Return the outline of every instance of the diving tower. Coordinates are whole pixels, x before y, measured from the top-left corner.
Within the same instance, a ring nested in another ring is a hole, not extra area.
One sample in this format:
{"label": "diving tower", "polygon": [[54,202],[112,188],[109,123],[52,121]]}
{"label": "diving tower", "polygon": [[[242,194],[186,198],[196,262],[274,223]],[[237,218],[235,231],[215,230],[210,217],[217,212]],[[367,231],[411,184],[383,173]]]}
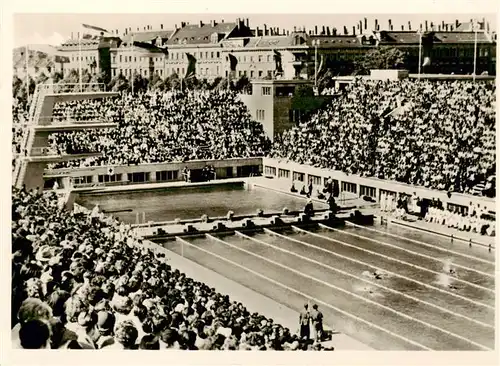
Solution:
{"label": "diving tower", "polygon": [[38,84],[35,89],[30,106],[28,122],[25,127],[20,153],[16,158],[16,162],[13,174],[13,184],[18,188],[24,187],[28,190],[41,190],[44,186],[43,174],[48,164],[57,163],[101,155],[100,153],[68,154],[55,151],[49,146],[48,138],[51,133],[67,133],[84,130],[113,128],[117,127],[117,123],[107,121],[99,118],[89,121],[72,120],[68,118],[61,120],[53,117],[54,108],[57,103],[114,97],[120,93],[106,91],[105,84]]}

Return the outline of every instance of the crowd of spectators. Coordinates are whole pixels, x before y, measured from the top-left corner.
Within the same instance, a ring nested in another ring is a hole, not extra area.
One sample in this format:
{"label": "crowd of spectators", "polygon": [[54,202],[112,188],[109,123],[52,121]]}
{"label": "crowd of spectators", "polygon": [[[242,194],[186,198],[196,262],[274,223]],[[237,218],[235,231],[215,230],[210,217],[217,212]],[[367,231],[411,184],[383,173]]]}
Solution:
{"label": "crowd of spectators", "polygon": [[233,301],[204,284],[193,280],[171,267],[161,251],[145,244],[130,231],[130,227],[98,212],[68,212],[61,207],[53,190],[42,194],[12,189],[12,339],[14,346],[19,348],[120,349],[246,350],[289,350],[322,349],[321,343],[304,340],[286,328],[257,313],[251,313],[240,303]]}
{"label": "crowd of spectators", "polygon": [[225,90],[190,90],[185,92],[173,91],[148,91],[134,96],[127,94],[113,99],[76,102],[58,104],[55,113],[58,119],[85,119],[90,120],[96,118],[118,122],[118,128],[50,135],[50,143],[61,152],[70,153],[102,152],[102,156],[64,163],[64,166],[83,166],[128,165],[147,163],[182,161],[198,159],[223,159],[237,157],[264,156],[270,149],[269,139],[265,136],[262,125],[252,120],[245,106],[233,92]]}
{"label": "crowd of spectators", "polygon": [[[312,116],[309,120],[286,132],[274,144],[271,156],[311,165],[344,171],[349,174],[357,174],[402,182],[436,189],[470,193],[475,193],[474,186],[483,184],[495,171],[495,84],[485,82],[453,81],[414,81],[407,79],[400,81],[378,81],[357,79],[340,95],[335,97],[331,105]],[[488,195],[495,196],[493,190]]]}

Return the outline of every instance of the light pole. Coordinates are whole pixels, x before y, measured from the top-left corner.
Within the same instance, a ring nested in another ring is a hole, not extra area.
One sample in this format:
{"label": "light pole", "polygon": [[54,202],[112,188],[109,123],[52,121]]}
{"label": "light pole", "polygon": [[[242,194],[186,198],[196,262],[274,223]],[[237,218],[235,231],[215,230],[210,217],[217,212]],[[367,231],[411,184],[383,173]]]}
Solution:
{"label": "light pole", "polygon": [[317,65],[318,51],[318,47],[320,43],[319,39],[317,39],[312,41],[312,43],[315,48],[315,69],[314,82],[315,90],[317,90]]}

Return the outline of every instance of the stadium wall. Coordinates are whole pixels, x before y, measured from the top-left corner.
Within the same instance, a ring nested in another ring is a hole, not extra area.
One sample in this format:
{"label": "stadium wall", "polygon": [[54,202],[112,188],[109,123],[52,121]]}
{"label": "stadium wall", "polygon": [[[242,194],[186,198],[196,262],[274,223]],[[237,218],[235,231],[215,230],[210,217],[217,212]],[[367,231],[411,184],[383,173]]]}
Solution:
{"label": "stadium wall", "polygon": [[407,184],[370,177],[362,177],[358,175],[350,174],[346,174],[340,171],[318,168],[287,161],[270,158],[263,158],[263,166],[264,176],[275,179],[281,179],[288,180],[291,186],[293,181],[299,190],[303,183],[307,184],[311,178],[316,189],[323,186],[324,182],[330,177],[338,182],[341,191],[353,193],[359,196],[367,196],[379,201],[382,192],[389,193],[397,196],[401,194],[413,195],[415,193],[421,198],[434,199],[441,199],[445,208],[449,205],[458,206],[464,209],[472,202],[476,206],[479,204],[484,207],[489,211],[496,212],[495,199],[458,193],[452,193],[449,199],[446,191],[434,190]]}
{"label": "stadium wall", "polygon": [[262,158],[235,158],[237,159],[213,160],[194,160],[186,162],[158,163],[135,165],[106,166],[98,167],[72,168],[46,170],[44,176],[46,189],[52,187],[56,181],[61,188],[67,188],[71,187],[78,188],[97,186],[125,185],[129,184],[166,182],[173,181],[183,181],[182,171],[186,167],[191,170],[193,176],[207,165],[212,165],[215,169],[217,179],[240,177],[247,177],[251,175],[258,175],[262,174]]}

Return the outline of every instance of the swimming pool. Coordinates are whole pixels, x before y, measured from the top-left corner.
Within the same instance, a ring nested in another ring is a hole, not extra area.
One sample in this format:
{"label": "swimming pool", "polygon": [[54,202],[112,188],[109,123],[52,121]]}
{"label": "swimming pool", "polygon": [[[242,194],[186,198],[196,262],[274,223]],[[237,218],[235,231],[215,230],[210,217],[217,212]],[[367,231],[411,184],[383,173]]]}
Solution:
{"label": "swimming pool", "polygon": [[[75,202],[91,210],[98,203],[102,210],[109,212],[114,216],[127,223],[136,223],[136,213],[145,213],[146,221],[160,222],[165,221],[172,221],[177,218],[186,219],[200,218],[204,213],[210,217],[225,216],[230,209],[237,215],[254,214],[259,209],[269,212],[281,212],[286,206],[290,211],[303,210],[306,201],[302,198],[257,187],[246,189],[242,182],[223,184],[196,186],[187,186],[127,192],[125,191],[113,193],[89,193],[81,194]],[[326,204],[315,203],[315,208],[322,209],[328,208]],[[117,210],[131,210],[127,212],[112,212]]]}
{"label": "swimming pool", "polygon": [[[494,348],[495,300],[495,255],[484,248],[469,248],[467,244],[449,243],[433,235],[400,227],[375,225],[365,228],[349,225],[336,229],[324,227],[306,230],[295,228],[282,231],[266,230],[249,234],[238,233],[224,236],[211,235],[158,243],[168,249],[298,311],[305,302],[318,303],[327,324],[376,349],[387,350],[482,350]],[[365,275],[374,271],[383,272],[383,278],[377,281]],[[458,277],[449,277],[446,269],[451,266],[456,269]]]}

